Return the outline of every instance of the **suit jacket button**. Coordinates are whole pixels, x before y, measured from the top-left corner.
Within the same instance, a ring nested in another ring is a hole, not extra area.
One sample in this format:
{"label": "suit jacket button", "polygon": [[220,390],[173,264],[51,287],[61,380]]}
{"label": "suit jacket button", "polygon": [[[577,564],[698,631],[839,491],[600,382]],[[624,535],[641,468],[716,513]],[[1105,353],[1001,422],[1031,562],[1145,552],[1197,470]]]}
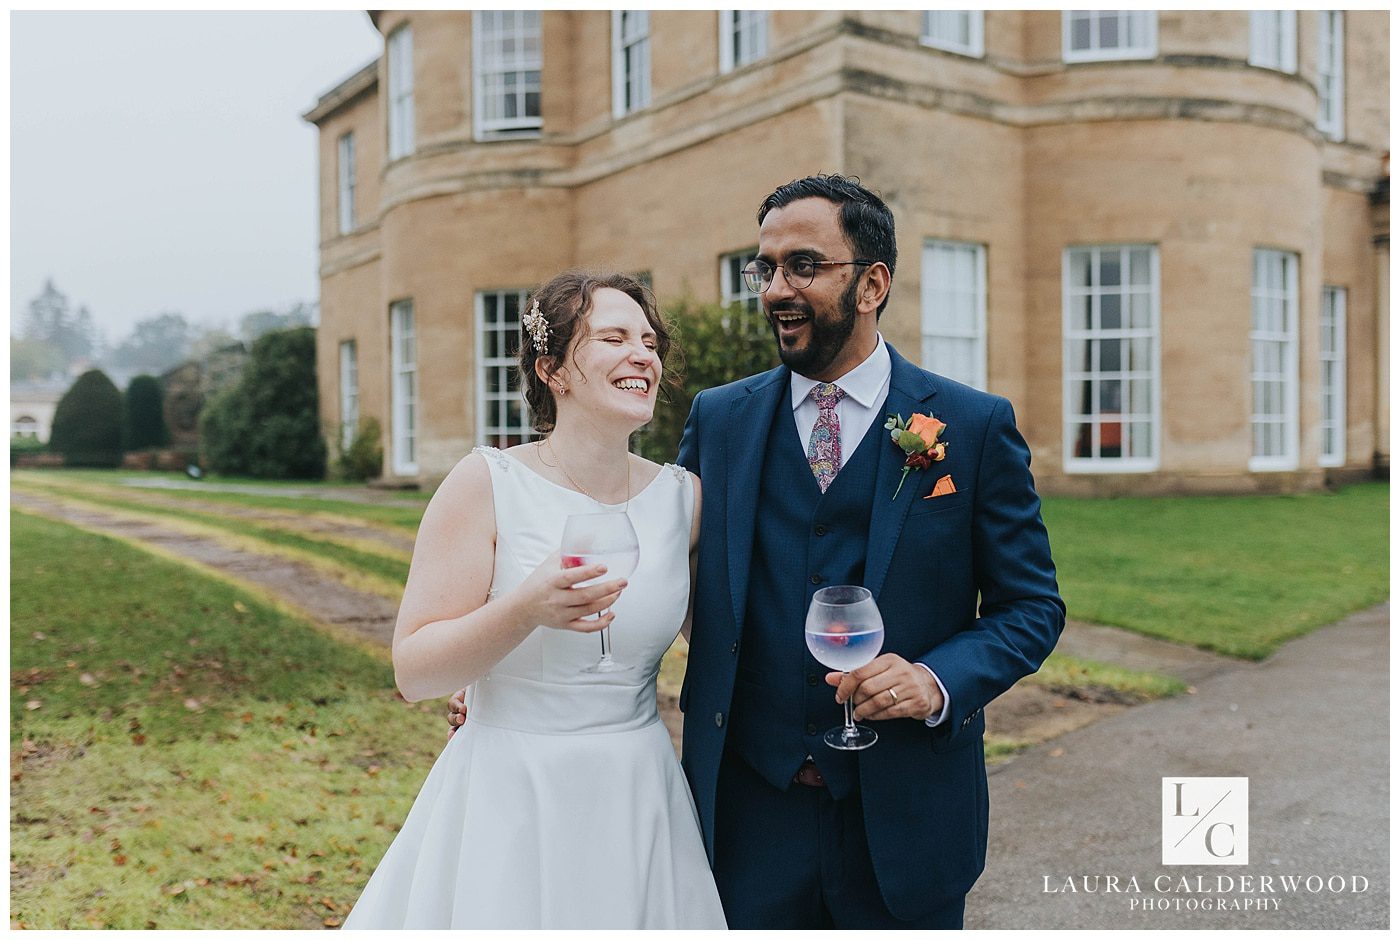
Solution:
{"label": "suit jacket button", "polygon": [[824,578],[819,574],[813,574],[810,578],[810,582],[815,585],[821,584]]}
{"label": "suit jacket button", "polygon": [[806,735],[815,735],[817,732],[817,725],[809,723],[806,727]]}
{"label": "suit jacket button", "polygon": [[716,713],[714,719],[717,727],[722,727],[724,722],[724,718],[723,713]]}
{"label": "suit jacket button", "polygon": [[817,675],[813,674],[808,674],[806,678],[808,686],[816,686],[818,683]]}
{"label": "suit jacket button", "polygon": [[824,536],[827,531],[827,527],[821,524],[817,524],[814,529],[816,536]]}

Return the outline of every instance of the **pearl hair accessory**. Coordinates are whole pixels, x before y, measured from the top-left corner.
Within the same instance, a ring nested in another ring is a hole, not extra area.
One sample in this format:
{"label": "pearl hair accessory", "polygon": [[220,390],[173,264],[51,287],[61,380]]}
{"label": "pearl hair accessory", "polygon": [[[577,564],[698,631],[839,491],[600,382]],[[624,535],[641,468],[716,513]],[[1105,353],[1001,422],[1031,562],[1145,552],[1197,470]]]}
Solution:
{"label": "pearl hair accessory", "polygon": [[540,309],[540,302],[536,299],[533,303],[531,309],[522,319],[522,325],[529,335],[537,353],[541,356],[548,353],[548,328],[547,321]]}

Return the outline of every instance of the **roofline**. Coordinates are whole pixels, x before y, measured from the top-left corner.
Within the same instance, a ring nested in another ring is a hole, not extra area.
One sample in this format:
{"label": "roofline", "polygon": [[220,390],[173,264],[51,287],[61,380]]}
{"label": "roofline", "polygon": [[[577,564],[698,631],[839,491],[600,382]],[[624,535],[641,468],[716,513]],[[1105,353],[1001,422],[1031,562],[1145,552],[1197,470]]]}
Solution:
{"label": "roofline", "polygon": [[322,95],[314,106],[302,115],[303,120],[313,124],[318,124],[359,98],[377,87],[380,56],[375,59]]}

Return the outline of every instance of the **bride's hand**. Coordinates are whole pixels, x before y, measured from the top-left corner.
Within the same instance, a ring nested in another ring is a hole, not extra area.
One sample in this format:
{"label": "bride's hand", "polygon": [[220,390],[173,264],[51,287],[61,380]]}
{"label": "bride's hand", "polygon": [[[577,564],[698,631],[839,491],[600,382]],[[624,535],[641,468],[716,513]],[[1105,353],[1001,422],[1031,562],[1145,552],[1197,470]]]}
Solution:
{"label": "bride's hand", "polygon": [[548,558],[516,589],[516,601],[524,622],[584,633],[597,632],[610,624],[616,615],[610,612],[596,619],[585,619],[609,609],[615,604],[627,583],[625,579],[617,579],[583,587],[573,586],[601,576],[607,571],[604,565],[591,565],[562,569],[560,557],[556,555]]}

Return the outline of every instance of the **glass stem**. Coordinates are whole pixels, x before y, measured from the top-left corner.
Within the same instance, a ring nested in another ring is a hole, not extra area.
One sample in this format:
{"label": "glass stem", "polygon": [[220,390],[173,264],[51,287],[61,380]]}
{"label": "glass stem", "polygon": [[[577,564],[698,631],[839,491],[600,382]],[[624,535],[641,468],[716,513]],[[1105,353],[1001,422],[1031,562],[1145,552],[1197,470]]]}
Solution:
{"label": "glass stem", "polygon": [[[845,718],[843,735],[848,739],[854,738],[856,732],[856,726],[853,719],[852,700],[848,697],[844,704],[844,712]],[[844,676],[849,673],[843,673]]]}
{"label": "glass stem", "polygon": [[[610,626],[603,628],[600,632],[601,655],[604,660],[611,660]],[[605,609],[600,616],[606,617],[608,612]]]}

